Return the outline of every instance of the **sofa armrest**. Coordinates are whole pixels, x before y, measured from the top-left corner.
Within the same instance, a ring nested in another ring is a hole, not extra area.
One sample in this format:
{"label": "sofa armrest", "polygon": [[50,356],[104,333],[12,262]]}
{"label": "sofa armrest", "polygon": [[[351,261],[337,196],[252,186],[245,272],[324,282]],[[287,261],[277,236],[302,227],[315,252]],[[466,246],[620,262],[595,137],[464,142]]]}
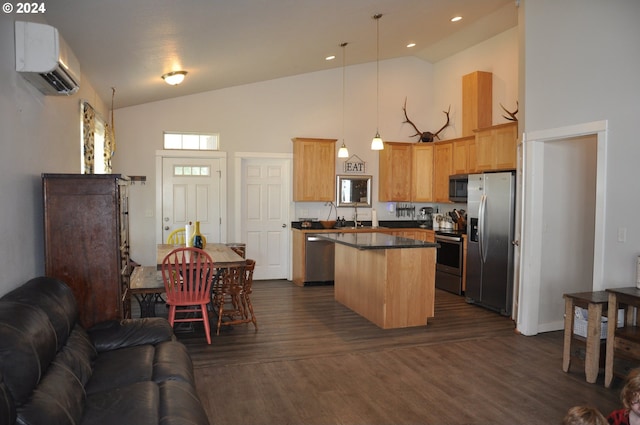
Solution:
{"label": "sofa armrest", "polygon": [[172,328],[165,318],[151,317],[150,318],[130,319],[105,321],[97,324],[88,330],[89,335],[93,344],[98,352],[108,351],[131,346],[150,344],[154,345],[164,341],[174,340],[175,336]]}

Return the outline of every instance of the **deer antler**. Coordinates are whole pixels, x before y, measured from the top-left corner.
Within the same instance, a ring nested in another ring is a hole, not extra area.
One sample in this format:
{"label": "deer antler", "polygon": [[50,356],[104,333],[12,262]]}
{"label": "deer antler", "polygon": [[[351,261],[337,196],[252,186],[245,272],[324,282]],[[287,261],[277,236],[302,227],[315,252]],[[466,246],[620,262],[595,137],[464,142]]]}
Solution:
{"label": "deer antler", "polygon": [[449,107],[447,111],[443,111],[445,114],[447,118],[447,120],[445,124],[435,133],[432,135],[437,138],[440,139],[438,135],[443,130],[449,125],[450,121],[449,112],[450,114],[450,104]]}
{"label": "deer antler", "polygon": [[500,102],[500,105],[504,111],[509,115],[507,116],[503,115],[503,119],[504,118],[510,121],[518,121],[516,114],[518,113],[519,105],[517,100],[516,103],[516,107],[515,111],[512,112],[508,111]]}
{"label": "deer antler", "polygon": [[407,98],[405,96],[405,100],[403,108],[405,119],[404,123],[409,123],[415,130],[416,132],[417,133],[409,137],[419,136],[422,136],[423,133],[419,130],[416,126],[408,117],[406,107]]}

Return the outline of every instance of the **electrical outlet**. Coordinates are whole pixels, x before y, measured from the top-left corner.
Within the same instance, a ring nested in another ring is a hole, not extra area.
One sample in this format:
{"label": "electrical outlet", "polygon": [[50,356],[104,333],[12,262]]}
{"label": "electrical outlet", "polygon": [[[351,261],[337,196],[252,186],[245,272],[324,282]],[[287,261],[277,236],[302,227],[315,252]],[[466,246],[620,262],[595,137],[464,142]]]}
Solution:
{"label": "electrical outlet", "polygon": [[618,242],[626,242],[626,237],[627,229],[624,227],[619,227],[618,230]]}

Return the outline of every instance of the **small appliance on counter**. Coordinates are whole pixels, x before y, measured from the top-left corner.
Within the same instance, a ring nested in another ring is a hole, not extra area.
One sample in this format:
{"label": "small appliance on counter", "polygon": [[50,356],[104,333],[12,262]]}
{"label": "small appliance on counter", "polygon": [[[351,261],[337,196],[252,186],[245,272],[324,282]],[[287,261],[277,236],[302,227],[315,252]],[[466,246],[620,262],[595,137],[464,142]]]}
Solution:
{"label": "small appliance on counter", "polygon": [[433,207],[422,207],[419,212],[417,216],[417,221],[420,228],[432,228],[433,224],[432,214],[433,214]]}

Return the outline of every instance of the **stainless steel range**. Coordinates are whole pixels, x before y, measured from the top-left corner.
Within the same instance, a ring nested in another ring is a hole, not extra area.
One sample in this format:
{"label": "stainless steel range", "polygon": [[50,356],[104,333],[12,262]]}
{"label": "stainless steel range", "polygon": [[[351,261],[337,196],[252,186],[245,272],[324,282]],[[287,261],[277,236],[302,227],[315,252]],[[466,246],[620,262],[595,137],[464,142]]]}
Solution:
{"label": "stainless steel range", "polygon": [[437,250],[436,271],[435,284],[436,288],[445,290],[460,295],[462,294],[463,255],[463,243],[462,232],[435,231],[435,240],[440,246]]}

